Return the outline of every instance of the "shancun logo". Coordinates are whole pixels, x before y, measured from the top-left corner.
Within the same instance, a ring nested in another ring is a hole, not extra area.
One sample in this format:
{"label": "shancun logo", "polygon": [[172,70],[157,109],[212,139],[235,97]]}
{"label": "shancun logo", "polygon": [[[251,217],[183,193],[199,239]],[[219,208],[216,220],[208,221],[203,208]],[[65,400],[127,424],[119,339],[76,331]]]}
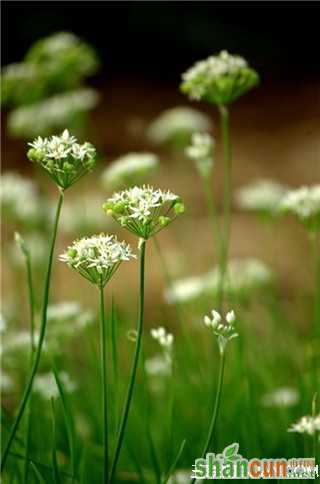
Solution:
{"label": "shancun logo", "polygon": [[233,443],[225,448],[221,454],[208,453],[205,458],[196,459],[193,468],[191,478],[199,480],[204,479],[270,479],[274,478],[283,479],[315,479],[318,475],[318,466],[315,466],[315,458],[292,458],[288,460],[283,458],[273,459],[265,459],[255,458],[248,460],[238,453],[239,447],[239,443]]}

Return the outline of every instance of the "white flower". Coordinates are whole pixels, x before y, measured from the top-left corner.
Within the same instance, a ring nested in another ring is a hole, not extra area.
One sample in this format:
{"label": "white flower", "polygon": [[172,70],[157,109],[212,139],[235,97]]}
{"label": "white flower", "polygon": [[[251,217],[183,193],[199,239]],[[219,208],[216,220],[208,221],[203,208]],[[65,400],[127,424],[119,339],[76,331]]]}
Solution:
{"label": "white flower", "polygon": [[152,338],[159,342],[160,346],[161,346],[166,349],[171,349],[173,344],[174,338],[172,334],[167,332],[164,327],[159,327],[155,329],[151,329],[151,334]]}
{"label": "white flower", "polygon": [[289,407],[293,406],[297,404],[299,400],[299,392],[295,388],[287,387],[280,387],[270,392],[265,394],[262,398],[261,402],[263,406],[268,407]]}
{"label": "white flower", "polygon": [[155,172],[159,165],[159,159],[154,153],[129,153],[113,161],[105,170],[102,175],[102,183],[106,189],[116,189],[127,186],[131,186],[138,182],[142,181],[149,175]]}
{"label": "white flower", "polygon": [[233,101],[258,83],[258,76],[256,72],[249,67],[245,59],[237,55],[232,55],[223,49],[219,54],[198,62],[182,75],[183,82],[181,87],[182,91],[187,93],[191,99],[200,100],[204,100],[215,103],[219,105],[227,104]]}
{"label": "white flower", "polygon": [[90,310],[85,310],[80,303],[72,301],[65,301],[54,304],[48,306],[47,317],[50,324],[48,330],[48,340],[54,342],[54,339],[61,336],[72,335],[85,328],[93,322],[94,316]]}
{"label": "white flower", "polygon": [[[36,135],[47,136],[61,129],[65,126],[73,127],[74,120],[91,110],[97,105],[98,99],[98,94],[93,89],[83,88],[77,90],[55,95],[45,100],[29,105],[20,106],[9,113],[8,120],[8,127],[11,134],[17,137],[31,138]],[[32,143],[41,151],[45,146],[45,140],[38,138],[38,143]],[[73,148],[74,153],[78,148]]]}
{"label": "white flower", "polygon": [[92,283],[102,287],[107,283],[118,268],[122,261],[127,261],[135,257],[132,253],[130,246],[124,242],[119,242],[115,235],[108,235],[102,234],[89,237],[85,237],[76,241],[69,247],[67,252],[61,255],[58,259],[66,263],[73,268]]}
{"label": "white flower", "polygon": [[189,470],[176,470],[173,475],[169,477],[168,484],[185,484],[189,482],[190,481],[190,477],[191,471]]}
{"label": "white flower", "polygon": [[67,129],[61,135],[43,139],[39,137],[30,144],[31,148],[28,152],[28,158],[32,161],[40,164],[49,174],[59,187],[66,189],[74,183],[85,174],[92,169],[96,161],[96,151],[93,145],[87,142],[81,145],[78,144],[76,138],[69,133]]}
{"label": "white flower", "polygon": [[280,203],[279,210],[285,212],[291,213],[299,218],[298,219],[305,223],[308,228],[316,230],[320,227],[320,185],[309,186],[311,187],[304,186],[298,189],[293,190],[288,193],[284,197]]}
{"label": "white flower", "polygon": [[[46,374],[41,374],[36,376],[34,381],[33,390],[45,399],[49,400],[52,398],[57,398],[59,395],[59,390],[54,376],[51,372]],[[77,388],[76,383],[70,378],[69,374],[64,371],[59,373],[59,378],[64,386],[64,390],[69,393],[74,392]]]}
{"label": "white flower", "polygon": [[[116,220],[124,227],[137,235],[141,238],[146,240],[158,232],[174,220],[177,216],[184,212],[184,206],[181,202],[178,196],[169,191],[156,190],[149,186],[144,186],[140,187],[136,186],[135,187],[116,193],[110,198],[106,202],[103,207],[107,214],[112,216]],[[174,213],[173,218],[168,217],[173,209]]]}
{"label": "white flower", "polygon": [[291,425],[291,427],[287,430],[290,432],[305,433],[309,435],[313,435],[317,432],[320,432],[320,413],[319,415],[313,416],[304,416],[297,422]]}
{"label": "white flower", "polygon": [[191,134],[198,131],[202,132],[210,130],[211,126],[210,118],[205,114],[197,110],[184,106],[179,106],[162,112],[156,119],[151,122],[147,131],[147,136],[153,143],[157,144],[170,143],[185,144],[189,142]]}
{"label": "white flower", "polygon": [[23,177],[19,174],[14,172],[5,172],[1,177],[0,192],[0,196],[2,212],[4,216],[22,223],[33,226],[38,223],[42,216],[41,204],[36,186],[30,179]]}
{"label": "white flower", "polygon": [[236,201],[239,207],[244,210],[261,212],[267,214],[272,215],[277,211],[279,203],[284,196],[289,191],[288,187],[269,179],[261,179],[250,183],[240,188],[236,194]]}
{"label": "white flower", "polygon": [[[37,266],[40,267],[46,261],[48,254],[48,243],[46,237],[36,232],[29,235],[24,236],[24,241],[25,245],[31,256],[33,266]],[[8,251],[8,255],[11,263],[13,263],[17,267],[21,267],[25,265],[25,257],[17,243],[9,245]]]}
{"label": "white flower", "polygon": [[217,336],[220,353],[223,354],[228,342],[238,336],[238,334],[235,329],[234,324],[236,319],[235,314],[233,310],[228,312],[225,318],[225,322],[221,323],[222,318],[219,312],[212,310],[211,313],[212,317],[204,316],[204,322],[206,326],[212,329],[214,334]]}
{"label": "white flower", "polygon": [[61,217],[60,226],[65,233],[75,235],[82,236],[88,233],[94,233],[103,229],[106,230],[106,218],[102,210],[97,209],[97,207],[101,207],[104,199],[100,194],[95,191],[94,192],[84,193],[77,195],[71,199],[68,198],[64,203],[64,208]]}
{"label": "white flower", "polygon": [[[20,351],[29,351],[31,343],[30,331],[24,330],[18,330],[14,332],[8,332],[5,337],[3,344],[3,349],[4,353],[10,353],[12,352],[18,355]],[[37,345],[39,338],[39,334],[37,330],[34,335],[34,340]]]}
{"label": "white flower", "polygon": [[201,176],[206,177],[210,174],[214,161],[213,154],[215,142],[212,136],[207,133],[202,133],[198,132],[193,134],[191,139],[191,143],[186,149],[186,153],[187,157],[194,161],[199,172]]}

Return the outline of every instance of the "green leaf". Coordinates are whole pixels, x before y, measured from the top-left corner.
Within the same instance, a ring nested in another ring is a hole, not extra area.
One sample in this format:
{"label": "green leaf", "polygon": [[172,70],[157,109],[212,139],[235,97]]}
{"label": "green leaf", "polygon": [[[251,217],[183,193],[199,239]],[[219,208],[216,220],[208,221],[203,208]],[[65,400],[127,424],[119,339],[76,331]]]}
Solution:
{"label": "green leaf", "polygon": [[56,426],[55,411],[54,400],[55,399],[51,398],[52,414],[52,459],[53,471],[54,483],[56,484],[60,484],[60,479],[58,465],[57,461],[56,442]]}
{"label": "green leaf", "polygon": [[229,459],[233,456],[237,454],[239,448],[239,444],[237,443],[235,443],[228,446],[224,449],[223,454],[224,458]]}

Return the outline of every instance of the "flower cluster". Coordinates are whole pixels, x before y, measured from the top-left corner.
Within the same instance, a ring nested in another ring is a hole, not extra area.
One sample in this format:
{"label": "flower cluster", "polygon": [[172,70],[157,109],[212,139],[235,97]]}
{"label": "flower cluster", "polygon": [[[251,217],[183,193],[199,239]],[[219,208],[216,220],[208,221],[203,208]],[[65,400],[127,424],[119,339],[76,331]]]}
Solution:
{"label": "flower cluster", "polygon": [[75,234],[79,237],[83,236],[89,233],[99,233],[102,229],[107,230],[106,225],[106,218],[102,210],[97,210],[97,207],[101,207],[104,199],[104,196],[96,191],[82,193],[66,200],[64,204],[64,209],[61,216],[60,226],[63,232],[70,234]]}
{"label": "flower cluster", "polygon": [[155,172],[159,165],[159,159],[154,153],[129,153],[113,161],[105,170],[102,175],[102,183],[106,189],[117,189],[130,186],[145,180],[144,179],[149,175]]}
{"label": "flower cluster", "polygon": [[23,177],[17,173],[13,172],[6,172],[1,176],[0,193],[1,208],[4,216],[23,224],[31,226],[37,225],[43,215],[41,210],[42,204],[40,203],[38,194],[35,185],[30,179]]}
{"label": "flower cluster", "polygon": [[53,136],[49,138],[44,138],[39,137],[33,142],[28,144],[32,147],[28,152],[28,158],[32,161],[40,164],[49,174],[59,187],[65,189],[69,187],[73,184],[85,174],[93,168],[96,162],[96,151],[93,145],[87,142],[81,145],[77,141],[75,137],[70,135],[67,129],[59,136]]}
{"label": "flower cluster", "polygon": [[181,88],[184,93],[188,94],[191,99],[202,100],[219,105],[225,105],[231,103],[257,84],[259,80],[258,74],[253,69],[249,67],[245,59],[239,56],[230,54],[224,50],[217,55],[209,57],[205,60],[198,62],[182,75],[183,82]]}
{"label": "flower cluster", "polygon": [[301,221],[302,221],[309,230],[318,230],[320,227],[320,185],[309,186],[311,187],[304,186],[296,190],[292,190],[286,194],[280,204],[280,211],[286,213],[290,213],[296,216]]}
{"label": "flower cluster", "polygon": [[213,329],[214,334],[217,336],[220,353],[223,354],[228,342],[232,339],[238,336],[238,334],[235,329],[234,324],[236,319],[235,314],[233,310],[228,312],[225,318],[225,323],[222,323],[222,318],[219,312],[212,310],[211,312],[212,318],[206,315],[204,318],[204,322],[206,326]]}
{"label": "flower cluster", "polygon": [[39,82],[39,70],[37,66],[25,63],[15,63],[4,67],[2,70],[1,97],[2,104],[22,104],[37,101],[43,94],[43,84]]}
{"label": "flower cluster", "polygon": [[214,160],[214,152],[215,142],[213,138],[210,134],[206,133],[194,133],[191,139],[191,143],[186,149],[186,153],[187,157],[194,161],[196,166],[199,173],[202,177],[207,178],[209,175],[213,166]]}
{"label": "flower cluster", "polygon": [[239,207],[244,210],[257,212],[263,215],[273,215],[277,212],[279,204],[282,199],[288,191],[288,187],[281,185],[281,184],[269,179],[261,179],[240,188],[236,194],[236,201]]}
{"label": "flower cluster", "polygon": [[173,344],[174,338],[172,334],[167,332],[164,327],[163,328],[162,326],[155,329],[151,329],[151,334],[152,338],[159,342],[160,346],[168,350],[171,348]]}
{"label": "flower cluster", "polygon": [[67,264],[92,283],[102,287],[107,283],[118,268],[122,261],[127,261],[135,257],[132,253],[130,246],[124,242],[119,242],[114,235],[99,234],[90,237],[86,237],[76,241],[68,248],[67,252],[60,256],[59,259]]}
{"label": "flower cluster", "polygon": [[[8,114],[8,128],[12,136],[28,138],[38,135],[43,136],[47,136],[61,129],[65,126],[72,126],[76,127],[81,117],[96,106],[98,101],[98,96],[95,90],[87,88],[83,88],[61,94],[57,94],[43,101],[40,101],[31,105],[23,106],[17,108]],[[32,124],[29,120],[32,119]]]}
{"label": "flower cluster", "polygon": [[190,140],[191,134],[198,131],[202,132],[209,131],[211,127],[210,118],[205,114],[192,108],[184,106],[178,106],[174,108],[166,110],[159,115],[156,119],[151,122],[147,131],[147,136],[154,144],[166,144],[166,143],[178,146],[185,146]]}
{"label": "flower cluster", "polygon": [[320,432],[320,413],[319,415],[311,416],[304,416],[297,422],[291,425],[291,427],[287,430],[290,432],[305,433],[309,435],[313,435],[317,432]]}
{"label": "flower cluster", "polygon": [[149,186],[138,187],[131,188],[117,193],[107,200],[103,207],[107,214],[110,215],[124,227],[141,238],[146,240],[158,232],[173,221],[176,217],[184,212],[184,206],[178,196],[169,191],[156,190]]}

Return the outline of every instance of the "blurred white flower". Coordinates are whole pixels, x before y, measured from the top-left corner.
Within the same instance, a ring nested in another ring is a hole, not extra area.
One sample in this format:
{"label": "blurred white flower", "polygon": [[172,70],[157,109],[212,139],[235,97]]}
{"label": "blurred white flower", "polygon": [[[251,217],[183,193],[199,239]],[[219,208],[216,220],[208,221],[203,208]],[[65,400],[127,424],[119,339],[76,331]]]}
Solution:
{"label": "blurred white flower", "polygon": [[212,310],[211,313],[211,317],[207,316],[208,315],[204,316],[204,324],[208,327],[212,329],[214,334],[217,336],[220,353],[223,354],[228,343],[231,340],[238,336],[238,334],[235,329],[234,324],[236,319],[234,311],[232,310],[227,313],[225,317],[225,321],[226,322],[222,323],[222,317],[218,311]]}
{"label": "blurred white flower", "polygon": [[61,215],[60,226],[62,231],[69,234],[80,236],[90,233],[94,233],[106,229],[106,219],[105,215],[101,209],[99,210],[104,201],[104,197],[98,193],[93,192],[91,193],[84,193],[75,197],[66,199],[64,203],[64,208]]}
{"label": "blurred white flower", "polygon": [[1,393],[5,393],[3,394],[9,393],[13,390],[14,386],[14,381],[9,375],[5,373],[1,370],[0,375],[0,383]]}
{"label": "blurred white flower", "polygon": [[0,192],[1,207],[3,216],[13,221],[21,222],[21,223],[32,226],[38,223],[42,215],[42,206],[36,186],[31,180],[15,172],[4,172],[1,177]]}
{"label": "blurred white flower", "polygon": [[298,403],[299,399],[299,392],[295,388],[287,387],[280,387],[264,395],[261,400],[262,405],[266,407],[289,407],[294,406]]}
{"label": "blurred white flower", "polygon": [[152,338],[156,340],[163,348],[170,350],[172,347],[174,339],[173,335],[170,333],[168,333],[164,327],[160,327],[152,329],[151,329],[150,333],[151,333]]}
{"label": "blurred white flower", "polygon": [[[7,332],[3,341],[2,349],[5,354],[14,352],[18,355],[20,351],[30,351],[31,342],[30,331],[24,330],[17,330],[15,331]],[[34,337],[35,344],[37,344],[39,339],[39,334],[36,330]]]}
{"label": "blurred white flower", "polygon": [[132,152],[118,158],[109,164],[102,174],[102,184],[107,189],[117,189],[131,186],[144,181],[149,176],[155,172],[159,166],[159,158],[155,154],[146,152],[136,153]]}
{"label": "blurred white flower", "polygon": [[98,95],[95,90],[87,88],[83,88],[77,90],[55,95],[45,100],[29,105],[19,107],[10,112],[8,116],[8,127],[11,135],[18,137],[31,138],[35,136],[47,136],[56,132],[62,129],[66,126],[76,129],[77,125],[76,120],[79,120],[81,116],[96,107],[98,100]]}
{"label": "blurred white flower", "polygon": [[[48,240],[44,236],[36,232],[34,232],[31,234],[24,235],[24,241],[27,247],[34,267],[43,265],[47,259],[48,253]],[[11,263],[17,267],[21,267],[25,265],[25,259],[19,247],[15,242],[8,247],[8,256]]]}
{"label": "blurred white flower", "polygon": [[205,114],[192,108],[184,106],[177,106],[177,107],[164,111],[155,119],[151,122],[147,131],[147,136],[150,140],[152,142],[156,144],[173,143],[185,145],[189,142],[191,134],[198,131],[202,132],[210,130],[211,126],[210,118]]}
{"label": "blurred white flower", "polygon": [[[243,259],[234,259],[229,262],[225,287],[226,293],[241,295],[245,296],[254,290],[269,285],[273,279],[273,274],[269,267],[263,262],[257,259],[251,258],[245,258]],[[174,281],[171,286],[165,290],[164,295],[165,300],[170,304],[177,302],[183,303],[218,293],[220,281],[220,270],[217,266],[215,269],[202,275],[189,277]]]}
{"label": "blurred white flower", "polygon": [[176,470],[173,475],[169,478],[168,483],[169,484],[187,484],[189,481],[190,483],[191,470]]}
{"label": "blurred white flower", "polygon": [[286,213],[290,213],[294,215],[310,229],[315,230],[319,229],[320,225],[320,183],[319,185],[309,186],[304,186],[298,189],[292,190],[284,196],[279,206],[279,210]]}
{"label": "blurred white flower", "polygon": [[171,374],[171,361],[163,354],[158,354],[160,355],[155,355],[154,357],[146,359],[145,364],[145,369],[147,374],[151,376],[167,376]]}
{"label": "blurred white flower", "polygon": [[244,186],[238,189],[235,196],[237,205],[244,210],[259,212],[270,215],[274,215],[278,209],[279,203],[290,188],[270,179],[259,179]]}
{"label": "blurred white flower", "polygon": [[313,416],[304,416],[297,422],[291,425],[291,427],[287,430],[290,432],[305,433],[309,435],[313,435],[317,432],[320,432],[320,413],[319,415]]}
{"label": "blurred white flower", "polygon": [[73,334],[91,324],[94,318],[92,311],[84,309],[80,303],[73,301],[65,301],[54,304],[48,306],[47,315],[48,322],[51,322],[48,332],[48,338],[62,335]]}
{"label": "blurred white flower", "polygon": [[[48,373],[46,374],[40,374],[35,377],[33,388],[34,392],[38,393],[42,397],[49,400],[52,398],[57,398],[59,395],[59,390],[53,373]],[[72,380],[67,372],[61,371],[59,374],[59,378],[64,386],[64,390],[68,393],[74,392],[77,388],[76,383]]]}
{"label": "blurred white flower", "polygon": [[60,256],[59,260],[68,264],[68,266],[76,270],[80,274],[92,283],[102,287],[107,283],[123,261],[128,261],[136,256],[132,252],[130,246],[124,242],[119,242],[116,236],[101,234],[89,237],[85,237],[74,242],[65,253]]}
{"label": "blurred white flower", "polygon": [[215,143],[214,139],[210,134],[197,132],[193,134],[191,140],[191,144],[185,149],[187,157],[194,161],[198,171],[200,175],[204,177],[204,178],[208,177],[212,169],[214,162],[214,151]]}

